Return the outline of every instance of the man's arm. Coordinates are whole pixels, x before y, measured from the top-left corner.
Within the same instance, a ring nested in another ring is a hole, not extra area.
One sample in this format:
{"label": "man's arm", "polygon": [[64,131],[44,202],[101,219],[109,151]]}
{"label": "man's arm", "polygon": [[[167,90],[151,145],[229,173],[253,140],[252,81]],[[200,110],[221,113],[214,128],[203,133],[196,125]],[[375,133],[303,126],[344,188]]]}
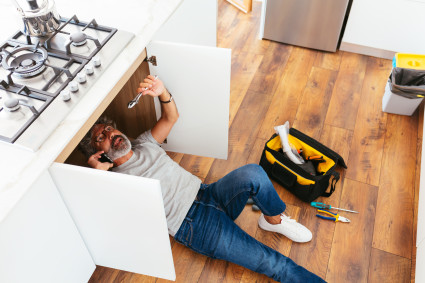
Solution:
{"label": "man's arm", "polygon": [[[170,101],[171,95],[166,89],[163,84],[161,80],[150,75],[146,78],[145,78],[143,83],[140,83],[140,87],[137,92],[142,92],[143,95],[149,95],[153,97],[157,96],[161,102],[161,117],[155,125],[151,130],[152,137],[158,142],[163,143],[165,139],[166,139],[172,128],[177,121],[179,116],[177,108],[174,99]],[[162,103],[167,102],[169,103]]]}

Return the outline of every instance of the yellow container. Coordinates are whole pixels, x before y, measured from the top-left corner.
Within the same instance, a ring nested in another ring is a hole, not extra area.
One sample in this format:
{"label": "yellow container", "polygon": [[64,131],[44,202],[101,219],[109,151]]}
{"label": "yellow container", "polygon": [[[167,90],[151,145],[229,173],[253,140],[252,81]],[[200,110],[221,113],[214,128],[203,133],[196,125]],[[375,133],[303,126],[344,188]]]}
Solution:
{"label": "yellow container", "polygon": [[396,63],[396,67],[404,68],[421,70],[425,70],[425,55],[412,54],[400,53],[396,53],[395,58]]}

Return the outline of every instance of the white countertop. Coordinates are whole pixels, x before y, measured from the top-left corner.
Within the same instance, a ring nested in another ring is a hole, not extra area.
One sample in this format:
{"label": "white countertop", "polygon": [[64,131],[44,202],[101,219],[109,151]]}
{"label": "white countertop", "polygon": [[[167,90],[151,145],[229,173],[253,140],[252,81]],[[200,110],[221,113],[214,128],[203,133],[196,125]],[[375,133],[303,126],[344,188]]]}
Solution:
{"label": "white countertop", "polygon": [[[63,0],[56,0],[56,6],[60,15],[64,17],[70,17],[75,14],[81,21],[87,21],[93,18],[101,25],[109,26],[132,32],[136,35],[126,48],[108,68],[106,72],[101,76],[91,90],[90,95],[86,95],[45,142],[39,150],[35,153],[0,142],[0,223],[4,220],[7,215],[19,201],[44,170],[48,168],[99,105],[118,82],[135,60],[139,56],[161,26],[177,8],[183,0],[122,0],[118,1],[104,0],[92,0],[88,1],[80,0],[67,1]],[[0,8],[1,13],[0,22],[0,43],[4,41],[20,28],[20,19],[10,1],[2,1]]]}

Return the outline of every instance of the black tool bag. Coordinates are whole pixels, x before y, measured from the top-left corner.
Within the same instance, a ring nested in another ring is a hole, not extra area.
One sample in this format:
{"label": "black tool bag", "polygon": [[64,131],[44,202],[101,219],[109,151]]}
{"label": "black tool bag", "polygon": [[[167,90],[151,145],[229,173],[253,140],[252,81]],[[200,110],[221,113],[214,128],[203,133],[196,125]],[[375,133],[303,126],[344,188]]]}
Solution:
{"label": "black tool bag", "polygon": [[[338,164],[347,169],[347,167],[342,157],[332,150],[312,138],[293,128],[290,128],[288,137],[289,143],[293,145],[296,149],[301,151],[301,154],[305,160],[311,157],[323,157],[318,160],[312,160],[315,172],[313,176],[310,170],[306,170],[305,164],[299,165],[291,161],[282,150],[282,145],[279,135],[274,134],[265,145],[261,158],[260,163],[270,178],[276,181],[303,201],[310,202],[321,196],[329,197],[334,192],[336,184],[340,177],[339,173],[334,170]],[[326,191],[331,181],[331,187],[329,192]]]}

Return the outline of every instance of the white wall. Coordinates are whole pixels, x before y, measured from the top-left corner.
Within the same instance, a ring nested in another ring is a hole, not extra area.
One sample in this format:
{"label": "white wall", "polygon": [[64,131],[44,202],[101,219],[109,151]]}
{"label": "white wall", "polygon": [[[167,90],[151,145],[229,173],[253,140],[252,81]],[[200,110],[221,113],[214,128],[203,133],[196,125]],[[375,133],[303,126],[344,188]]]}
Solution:
{"label": "white wall", "polygon": [[387,58],[392,56],[393,52],[397,52],[417,54],[425,54],[425,0],[354,0],[341,45],[341,50],[356,52],[364,54]]}

